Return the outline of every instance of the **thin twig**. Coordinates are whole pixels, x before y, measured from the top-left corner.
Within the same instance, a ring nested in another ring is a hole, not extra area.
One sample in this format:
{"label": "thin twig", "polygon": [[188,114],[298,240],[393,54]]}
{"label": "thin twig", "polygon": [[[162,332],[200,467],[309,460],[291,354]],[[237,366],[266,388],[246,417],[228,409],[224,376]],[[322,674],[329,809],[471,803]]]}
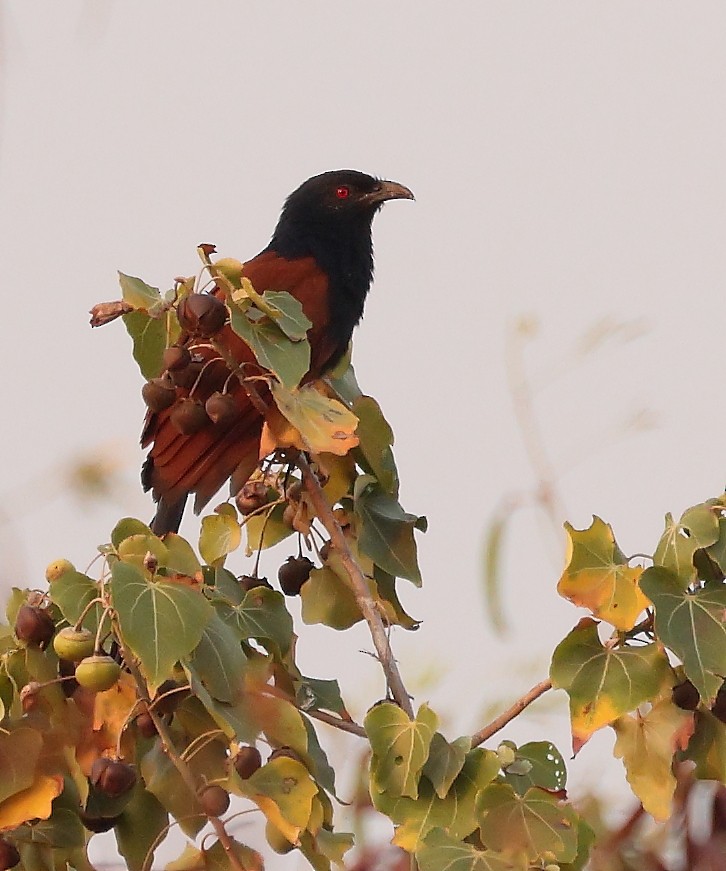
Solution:
{"label": "thin twig", "polygon": [[338,729],[361,737],[367,737],[365,729],[357,723],[351,720],[346,720],[323,711],[316,709],[301,709],[306,714],[311,717]]}
{"label": "thin twig", "polygon": [[552,688],[552,681],[548,679],[537,684],[500,715],[472,736],[472,747],[479,746],[503,728],[535,700]]}
{"label": "thin twig", "polygon": [[383,621],[374,601],[371,596],[365,576],[354,558],[344,534],[305,456],[301,453],[297,460],[305,486],[319,519],[329,534],[333,547],[337,550],[350,581],[357,604],[368,625],[377,654],[378,659],[385,674],[388,685],[394,699],[410,718],[414,716],[410,698],[401,677],[390,646]]}

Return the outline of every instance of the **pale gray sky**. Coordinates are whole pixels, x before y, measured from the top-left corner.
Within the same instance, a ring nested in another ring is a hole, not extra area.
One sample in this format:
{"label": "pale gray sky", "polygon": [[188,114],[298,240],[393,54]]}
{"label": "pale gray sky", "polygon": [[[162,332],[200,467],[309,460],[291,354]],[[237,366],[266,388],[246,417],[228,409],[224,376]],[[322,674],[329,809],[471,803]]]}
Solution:
{"label": "pale gray sky", "polygon": [[[412,687],[433,664],[447,670],[445,680],[416,693],[446,716],[450,734],[479,727],[485,705],[519,692],[546,675],[551,650],[580,615],[554,591],[562,559],[532,512],[518,515],[507,542],[506,603],[517,627],[503,643],[494,639],[483,617],[481,550],[483,528],[503,494],[532,484],[506,383],[505,336],[520,315],[536,315],[541,327],[527,358],[535,378],[546,378],[593,323],[605,318],[632,320],[649,328],[636,342],[609,344],[538,393],[538,416],[557,467],[568,520],[583,528],[595,512],[611,523],[625,552],[653,550],[666,513],[719,493],[726,481],[726,399],[719,380],[725,283],[726,7],[720,2],[461,2],[272,3],[67,0],[62,4],[7,0],[0,7],[0,236],[5,322],[1,493],[10,516],[0,529],[3,586],[41,586],[45,563],[62,554],[84,566],[122,514],[151,517],[151,504],[138,488],[141,385],[121,323],[91,333],[86,314],[92,303],[117,297],[116,268],[166,288],[174,276],[196,270],[195,244],[214,241],[221,253],[245,260],[266,244],[284,196],[311,173],[348,166],[406,183],[418,202],[388,204],[376,221],[377,278],[354,349],[359,381],[380,401],[394,429],[406,508],[429,516],[430,530],[419,542],[426,586],[419,593],[401,584],[409,611],[425,621],[417,634],[394,633],[394,646]],[[299,650],[303,669],[321,678],[340,674],[357,714],[383,693],[364,629],[344,634],[302,626]],[[56,490],[64,463],[108,445],[125,482],[113,505],[84,504]],[[610,737],[595,738],[569,768],[575,796],[608,770],[607,789],[620,790],[620,763],[606,757]],[[526,718],[505,733],[518,741],[551,736],[568,752],[565,706],[560,700],[551,719]],[[659,419],[659,428],[623,439],[613,435],[623,421],[645,406]],[[273,575],[278,558],[262,564]],[[581,461],[568,470],[572,450]]]}

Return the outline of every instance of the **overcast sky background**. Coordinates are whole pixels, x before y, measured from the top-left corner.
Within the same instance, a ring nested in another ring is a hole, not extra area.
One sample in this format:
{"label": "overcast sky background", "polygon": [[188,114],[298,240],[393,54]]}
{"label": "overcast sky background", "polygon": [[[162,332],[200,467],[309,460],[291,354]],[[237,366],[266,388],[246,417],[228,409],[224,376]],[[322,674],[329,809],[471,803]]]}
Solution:
{"label": "overcast sky background", "polygon": [[[395,431],[404,507],[429,517],[429,532],[419,540],[424,590],[401,583],[405,604],[424,623],[418,633],[394,632],[393,642],[405,678],[417,696],[440,712],[450,738],[483,725],[487,705],[507,703],[546,675],[552,649],[582,614],[555,594],[563,556],[551,531],[531,510],[517,514],[507,536],[503,596],[514,627],[504,640],[496,640],[484,617],[482,536],[495,507],[511,493],[535,487],[507,382],[507,338],[522,316],[540,323],[526,353],[544,445],[555,466],[566,520],[585,528],[594,512],[612,524],[624,552],[653,552],[665,515],[719,493],[726,482],[726,398],[721,382],[725,285],[726,7],[720,2],[461,2],[272,3],[69,0],[61,4],[6,0],[0,7],[0,261],[2,265],[4,346],[2,382],[0,576],[2,586],[42,586],[44,565],[62,554],[84,568],[120,516],[152,517],[151,503],[138,486],[141,381],[121,322],[91,332],[86,312],[94,303],[118,297],[117,268],[166,289],[174,276],[197,271],[196,244],[213,241],[222,254],[247,259],[267,244],[284,197],[308,176],[328,169],[352,167],[408,184],[418,201],[389,203],[375,220],[376,280],[354,348],[359,382],[380,402]],[[299,626],[301,668],[315,677],[337,677],[358,716],[384,691],[363,627],[344,633]],[[603,732],[569,766],[574,797],[597,785],[628,808],[620,762],[607,758],[612,738]],[[67,471],[80,457],[100,454],[119,466],[113,501],[81,501],[67,486]],[[550,737],[568,754],[566,702],[553,696],[502,734],[520,741]],[[629,327],[582,359],[571,353],[594,323],[629,323]],[[274,577],[282,555],[263,560],[263,571]],[[355,740],[323,734],[323,740],[350,749]]]}

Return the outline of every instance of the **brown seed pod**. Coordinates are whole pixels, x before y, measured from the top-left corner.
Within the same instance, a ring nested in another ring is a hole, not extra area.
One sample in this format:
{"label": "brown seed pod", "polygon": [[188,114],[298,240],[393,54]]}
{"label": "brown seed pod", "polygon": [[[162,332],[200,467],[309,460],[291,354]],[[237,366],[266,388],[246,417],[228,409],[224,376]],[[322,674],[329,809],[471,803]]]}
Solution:
{"label": "brown seed pod", "polygon": [[226,305],[216,297],[205,293],[193,293],[179,301],[177,308],[177,317],[182,328],[193,334],[205,337],[211,337],[220,331],[226,322],[228,315],[228,311]]}
{"label": "brown seed pod", "polygon": [[155,378],[145,383],[142,388],[142,397],[146,405],[151,412],[158,413],[172,405],[176,397],[176,392],[174,384],[166,378]]}
{"label": "brown seed pod", "polygon": [[238,580],[241,588],[246,592],[256,588],[263,587],[269,589],[273,589],[271,585],[266,578],[262,578],[254,576],[241,575]]}
{"label": "brown seed pod", "polygon": [[213,784],[203,787],[198,794],[198,798],[203,811],[209,816],[214,817],[218,817],[225,813],[228,809],[230,804],[230,796],[226,789],[217,784]]}
{"label": "brown seed pod", "polygon": [[256,771],[261,767],[262,762],[259,750],[253,746],[241,746],[231,762],[240,779],[248,779]]}
{"label": "brown seed pod", "polygon": [[314,563],[306,557],[289,557],[285,563],[281,566],[278,572],[278,579],[281,588],[284,593],[289,596],[294,596],[299,594],[302,586],[310,577],[310,573],[314,567]]}
{"label": "brown seed pod", "polygon": [[278,758],[289,758],[302,763],[300,756],[289,746],[283,746],[273,750],[268,758],[268,763]]}
{"label": "brown seed pod", "polygon": [[143,711],[135,718],[136,727],[141,735],[146,738],[153,738],[157,733],[157,729],[151,716],[147,711]]}
{"label": "brown seed pod", "polygon": [[247,481],[235,497],[235,502],[238,509],[242,515],[246,516],[257,510],[267,503],[268,489],[267,485],[260,481]]}
{"label": "brown seed pod", "polygon": [[91,769],[90,778],[92,784],[100,791],[111,797],[116,797],[126,792],[135,785],[137,778],[136,770],[134,766],[116,759],[112,759],[105,757],[100,757],[95,760]]}
{"label": "brown seed pod", "polygon": [[0,838],[0,871],[7,871],[17,865],[20,861],[20,854],[15,846],[3,838]]}
{"label": "brown seed pod", "polygon": [[696,710],[700,701],[700,696],[698,691],[690,680],[686,680],[672,688],[672,700],[675,705],[684,710]]}
{"label": "brown seed pod", "polygon": [[191,361],[186,367],[173,370],[170,370],[168,374],[173,384],[178,387],[188,390],[193,388],[204,366],[204,360],[194,356]]}
{"label": "brown seed pod", "polygon": [[91,816],[82,811],[78,813],[81,821],[86,829],[94,833],[101,833],[109,831],[113,828],[120,819],[121,814],[113,817]]}
{"label": "brown seed pod", "polygon": [[231,394],[227,394],[217,391],[208,398],[205,404],[205,409],[212,422],[217,425],[224,426],[230,425],[236,421],[240,415],[240,410],[234,398]]}
{"label": "brown seed pod", "polygon": [[53,621],[47,611],[39,607],[24,603],[18,610],[14,629],[16,637],[21,641],[29,645],[37,646],[43,649],[48,645],[53,636],[55,628]]}
{"label": "brown seed pod", "polygon": [[202,404],[194,399],[186,398],[179,401],[170,413],[170,420],[172,424],[178,431],[184,435],[192,435],[202,429],[210,423],[209,418]]}
{"label": "brown seed pod", "polygon": [[162,356],[162,365],[165,370],[172,371],[186,368],[191,363],[191,354],[189,350],[183,346],[175,345],[165,349]]}

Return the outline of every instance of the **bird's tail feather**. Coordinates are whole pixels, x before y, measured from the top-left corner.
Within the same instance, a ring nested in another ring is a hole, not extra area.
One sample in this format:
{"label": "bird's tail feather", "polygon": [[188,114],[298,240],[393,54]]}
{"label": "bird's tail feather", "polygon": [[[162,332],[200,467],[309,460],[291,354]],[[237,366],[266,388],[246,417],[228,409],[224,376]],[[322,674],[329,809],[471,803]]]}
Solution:
{"label": "bird's tail feather", "polygon": [[175,501],[171,502],[164,497],[159,500],[156,513],[150,525],[155,535],[160,536],[170,532],[177,532],[181,522],[187,499],[187,494],[185,494]]}

